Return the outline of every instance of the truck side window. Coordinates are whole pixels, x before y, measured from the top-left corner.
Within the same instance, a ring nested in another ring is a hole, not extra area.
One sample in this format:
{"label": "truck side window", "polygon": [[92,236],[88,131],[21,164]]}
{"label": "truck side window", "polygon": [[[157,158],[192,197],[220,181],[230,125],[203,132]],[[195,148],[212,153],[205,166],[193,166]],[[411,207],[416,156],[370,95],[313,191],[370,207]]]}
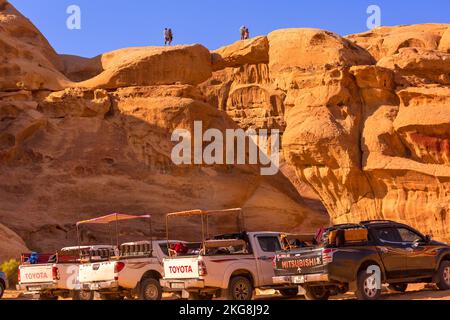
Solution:
{"label": "truck side window", "polygon": [[259,244],[263,252],[269,252],[273,253],[274,252],[281,251],[281,246],[278,237],[274,236],[259,236],[258,239]]}
{"label": "truck side window", "polygon": [[421,236],[414,232],[408,229],[404,228],[399,228],[397,229],[400,235],[402,242],[409,243],[413,243],[417,241],[419,241],[423,242],[424,240]]}
{"label": "truck side window", "polygon": [[381,228],[376,230],[378,239],[383,242],[394,243],[398,243],[402,242],[397,230],[394,228],[388,227],[390,228]]}

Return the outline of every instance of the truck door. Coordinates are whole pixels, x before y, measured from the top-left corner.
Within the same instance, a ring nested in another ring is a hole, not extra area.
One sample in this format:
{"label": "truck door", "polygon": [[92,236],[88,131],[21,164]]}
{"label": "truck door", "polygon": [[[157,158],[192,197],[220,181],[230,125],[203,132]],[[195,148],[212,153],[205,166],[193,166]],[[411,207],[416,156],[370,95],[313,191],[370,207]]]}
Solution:
{"label": "truck door", "polygon": [[406,273],[407,263],[407,246],[402,241],[397,229],[393,227],[381,227],[373,230],[378,244],[377,248],[383,262],[387,278],[390,279],[399,279],[407,277]]}
{"label": "truck door", "polygon": [[398,227],[398,231],[403,243],[405,244],[407,252],[407,271],[408,275],[413,277],[418,276],[431,276],[433,275],[436,262],[436,246],[428,244],[422,235],[406,227]]}
{"label": "truck door", "polygon": [[256,249],[255,256],[257,260],[257,265],[259,277],[260,281],[259,286],[268,286],[273,284],[272,276],[274,278],[274,272],[273,261],[276,252],[281,250],[281,246],[279,236],[275,235],[265,235],[256,235],[255,238]]}

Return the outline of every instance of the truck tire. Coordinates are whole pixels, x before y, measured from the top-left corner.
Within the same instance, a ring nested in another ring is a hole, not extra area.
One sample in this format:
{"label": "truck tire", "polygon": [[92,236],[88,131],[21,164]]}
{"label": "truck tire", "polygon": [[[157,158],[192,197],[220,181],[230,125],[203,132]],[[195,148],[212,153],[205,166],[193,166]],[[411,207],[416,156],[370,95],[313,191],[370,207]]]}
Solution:
{"label": "truck tire", "polygon": [[146,278],[141,281],[139,299],[142,300],[161,300],[162,298],[162,289],[160,284],[158,280],[151,278]]}
{"label": "truck tire", "polygon": [[407,291],[408,285],[407,283],[399,283],[397,284],[389,284],[388,289],[393,292],[398,292],[403,293]]}
{"label": "truck tire", "polygon": [[330,291],[325,288],[326,287],[320,286],[308,286],[304,288],[305,292],[305,296],[306,300],[322,300],[324,301],[329,299],[330,295]]}
{"label": "truck tire", "polygon": [[241,276],[236,276],[231,278],[227,292],[227,297],[226,295],[227,300],[235,300],[248,301],[252,300],[253,296],[253,290],[254,292],[253,286],[251,282],[248,278]]}
{"label": "truck tire", "polygon": [[443,261],[440,266],[438,270],[437,277],[437,282],[436,284],[440,290],[450,290],[450,261]]}
{"label": "truck tire", "polygon": [[367,273],[365,270],[361,270],[358,274],[357,279],[357,289],[355,293],[358,300],[378,300],[381,296],[381,288],[376,288],[375,277],[371,274]]}
{"label": "truck tire", "polygon": [[94,292],[92,291],[74,291],[73,293],[72,300],[87,301],[94,300]]}
{"label": "truck tire", "polygon": [[294,297],[298,295],[299,293],[299,289],[297,288],[289,288],[287,289],[280,289],[278,290],[283,297]]}
{"label": "truck tire", "polygon": [[0,299],[2,298],[6,289],[4,283],[2,282],[0,282]]}

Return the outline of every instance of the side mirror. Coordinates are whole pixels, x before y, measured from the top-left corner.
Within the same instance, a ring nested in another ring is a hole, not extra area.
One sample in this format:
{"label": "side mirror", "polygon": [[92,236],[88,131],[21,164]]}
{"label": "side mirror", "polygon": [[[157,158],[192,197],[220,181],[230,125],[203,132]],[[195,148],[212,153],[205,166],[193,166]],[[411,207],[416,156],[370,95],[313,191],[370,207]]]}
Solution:
{"label": "side mirror", "polygon": [[431,235],[426,235],[425,239],[426,243],[430,243],[433,239]]}

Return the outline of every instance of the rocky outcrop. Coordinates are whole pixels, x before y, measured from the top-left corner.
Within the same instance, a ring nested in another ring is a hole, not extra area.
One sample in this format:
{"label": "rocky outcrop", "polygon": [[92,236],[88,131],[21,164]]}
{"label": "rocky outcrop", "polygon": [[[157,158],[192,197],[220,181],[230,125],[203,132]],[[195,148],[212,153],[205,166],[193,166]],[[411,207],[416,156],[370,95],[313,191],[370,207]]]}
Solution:
{"label": "rocky outcrop", "polygon": [[392,27],[380,27],[364,33],[347,36],[345,37],[370,52],[376,60],[398,53],[399,49],[412,47],[435,50],[440,46],[441,39],[446,32],[449,25],[439,24],[421,24],[419,25],[412,25]]}
{"label": "rocky outcrop", "polygon": [[9,260],[10,259],[15,259],[19,260],[22,253],[25,253],[29,251],[22,239],[14,232],[3,225],[0,224],[0,264]]}
{"label": "rocky outcrop", "polygon": [[49,118],[82,117],[104,117],[107,112],[111,110],[111,102],[107,91],[100,89],[91,89],[69,88],[63,91],[52,92],[41,101],[39,102],[37,110]]}
{"label": "rocky outcrop", "polygon": [[[193,121],[202,121],[204,129],[215,128],[223,131],[228,128],[273,127],[268,116],[273,105],[277,107],[272,119],[282,122],[282,92],[276,92],[269,84],[267,39],[262,37],[255,40],[236,44],[236,49],[225,48],[212,54],[201,45],[165,47],[128,48],[107,53],[91,59],[72,56],[56,56],[51,70],[59,75],[59,69],[70,79],[65,86],[48,86],[60,76],[55,76],[42,86],[29,85],[11,91],[9,86],[0,84],[0,221],[19,234],[31,250],[53,250],[76,242],[74,223],[78,220],[113,212],[152,213],[154,217],[155,237],[165,237],[164,213],[195,208],[208,209],[240,207],[245,209],[247,227],[252,230],[267,229],[293,231],[314,231],[316,227],[329,224],[329,219],[315,202],[315,207],[304,201],[291,181],[281,173],[271,177],[262,177],[258,166],[251,165],[177,166],[171,160],[172,143],[171,136],[175,129],[193,130]],[[230,98],[224,110],[213,102],[215,95],[206,84],[222,77],[224,83],[230,83]],[[147,227],[138,224],[121,228],[121,238],[125,241],[148,235]],[[95,230],[83,230],[81,235],[84,240],[109,242],[108,228]],[[187,220],[179,237],[194,237],[198,235],[198,226]],[[232,111],[247,113],[248,123],[236,121]],[[246,111],[251,102],[259,112]],[[35,67],[41,63],[34,56],[30,63]],[[35,75],[34,69],[23,69]]]}
{"label": "rocky outcrop", "polygon": [[[332,33],[315,29],[292,29],[275,31],[267,36],[269,62],[248,59],[239,67],[233,65],[214,72],[212,78],[199,87],[211,104],[227,112],[241,127],[258,128],[280,128],[284,132],[283,149],[287,164],[283,171],[295,183],[292,172],[296,172],[297,177],[308,184],[320,197],[335,223],[356,222],[369,219],[391,219],[407,223],[440,239],[449,240],[450,224],[447,217],[449,209],[447,202],[448,153],[447,80],[447,55],[439,43],[448,25],[423,25],[378,29],[364,34],[349,36],[345,39]],[[223,53],[238,48],[236,44],[222,49]]]}
{"label": "rocky outcrop", "polygon": [[60,90],[69,85],[70,81],[62,74],[59,71],[62,65],[59,57],[41,33],[24,17],[11,5],[5,1],[0,6],[0,50],[1,54],[0,69],[0,85],[1,91],[26,90],[40,90],[44,89],[53,90]]}
{"label": "rocky outcrop", "polygon": [[[320,196],[334,222],[354,222],[366,219],[390,219],[407,223],[442,240],[450,240],[449,202],[450,194],[446,191],[449,187],[448,144],[450,124],[447,119],[448,109],[446,102],[448,95],[446,78],[447,54],[436,50],[439,44],[439,33],[448,27],[434,25],[423,29],[432,28],[435,36],[411,32],[420,27],[407,27],[395,29],[381,29],[362,35],[348,36],[360,44],[364,40],[367,49],[380,61],[375,65],[357,61],[350,55],[335,56],[335,67],[319,72],[305,71],[304,61],[297,58],[288,59],[287,54],[283,60],[286,71],[282,78],[291,79],[285,87],[287,94],[285,102],[287,126],[283,142],[285,152],[289,162],[293,164],[302,180],[307,181]],[[277,50],[284,52],[297,49],[299,45],[286,43]],[[395,34],[396,39],[422,39],[424,44],[413,41],[398,41],[400,46],[391,38]],[[377,37],[387,37],[382,46],[370,47],[368,43],[378,43]],[[309,69],[318,69],[315,62],[310,60]],[[276,82],[280,79],[279,74],[273,76]],[[320,61],[318,65],[323,66],[324,62]],[[396,44],[391,46],[389,40]]]}
{"label": "rocky outcrop", "polygon": [[79,82],[87,80],[92,78],[98,75],[104,71],[104,68],[102,64],[102,56],[97,56],[93,58],[86,58],[77,56],[69,55],[60,55],[60,60],[62,64],[61,70],[67,78],[75,82]]}
{"label": "rocky outcrop", "polygon": [[[9,122],[20,125],[21,130],[2,130],[2,135],[8,135],[15,143],[5,150],[4,162],[0,168],[0,199],[4,205],[0,209],[0,218],[23,237],[31,249],[48,249],[63,245],[72,245],[75,240],[74,222],[79,219],[87,218],[110,212],[153,213],[155,218],[156,236],[164,237],[163,213],[194,208],[212,208],[243,207],[247,215],[249,228],[266,230],[268,218],[275,229],[305,229],[312,230],[319,225],[327,224],[327,217],[308,207],[287,179],[280,174],[276,177],[261,177],[258,169],[250,166],[175,166],[170,157],[172,148],[171,133],[178,128],[192,129],[194,120],[202,120],[205,130],[209,127],[221,129],[236,127],[235,123],[222,112],[197,99],[199,94],[194,87],[187,85],[149,87],[129,87],[120,89],[110,94],[111,110],[105,115],[104,91],[82,91],[74,89],[51,93],[35,107],[26,105],[32,102],[16,102],[18,110],[12,110],[7,116]],[[96,234],[96,242],[109,237],[100,230]],[[133,234],[146,231],[146,227],[138,226],[134,231],[123,231]],[[192,227],[192,233],[185,230],[186,236],[195,234],[196,227]],[[35,114],[44,120],[36,124]]]}
{"label": "rocky outcrop", "polygon": [[[210,52],[204,47],[200,45],[193,45],[189,46],[161,47],[151,47],[131,48],[123,49],[107,53],[101,56],[102,72],[96,76],[90,79],[77,84],[78,87],[113,89],[122,87],[135,86],[165,85],[176,84],[198,84],[208,79],[211,75],[211,59]],[[80,64],[85,68],[86,64]]]}
{"label": "rocky outcrop", "polygon": [[221,70],[227,68],[236,68],[243,65],[260,64],[266,64],[269,62],[269,58],[268,54],[269,48],[267,37],[261,36],[253,39],[243,41],[239,41],[233,44],[216,50],[212,52],[212,62],[214,71]]}

